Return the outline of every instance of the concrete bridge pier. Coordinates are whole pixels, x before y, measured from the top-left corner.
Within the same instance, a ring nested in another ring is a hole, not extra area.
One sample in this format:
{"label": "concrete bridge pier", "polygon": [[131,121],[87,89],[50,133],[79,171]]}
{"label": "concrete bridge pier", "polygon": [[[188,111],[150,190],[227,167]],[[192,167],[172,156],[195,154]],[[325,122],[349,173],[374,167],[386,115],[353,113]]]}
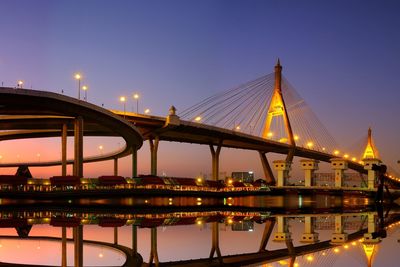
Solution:
{"label": "concrete bridge pier", "polygon": [[314,173],[317,169],[318,171],[318,165],[319,161],[318,160],[310,159],[302,159],[304,160],[300,160],[300,164],[305,173],[305,186],[308,187],[314,186],[315,184],[314,177],[313,179]]}
{"label": "concrete bridge pier", "polygon": [[83,265],[83,226],[81,225],[78,226],[73,228],[74,251],[74,266],[77,267],[82,267]]}
{"label": "concrete bridge pier", "polygon": [[215,252],[217,255],[217,257],[220,264],[224,263],[223,262],[222,255],[220,250],[219,241],[219,233],[218,222],[213,222],[212,225],[212,245],[209,258],[210,260],[213,259]]}
{"label": "concrete bridge pier", "polygon": [[218,181],[219,179],[219,159],[220,153],[222,146],[222,141],[220,141],[218,145],[217,145],[215,150],[214,145],[211,144],[209,145],[212,157],[212,177],[214,181]]}
{"label": "concrete bridge pier", "polygon": [[265,222],[265,225],[259,249],[259,252],[266,251],[266,248],[275,225],[275,218],[271,218],[271,219]]}
{"label": "concrete bridge pier", "polygon": [[275,185],[276,183],[276,181],[269,163],[265,152],[259,151],[259,154],[263,169],[266,182],[269,185]]}
{"label": "concrete bridge pier", "polygon": [[62,147],[61,152],[61,163],[62,169],[61,174],[62,176],[66,176],[67,174],[67,129],[67,125],[65,122],[62,127],[61,146]]}
{"label": "concrete bridge pier", "polygon": [[157,175],[157,156],[159,141],[159,137],[157,136],[153,139],[149,139],[150,148],[151,156],[151,175]]}
{"label": "concrete bridge pier", "polygon": [[381,242],[381,238],[379,237],[375,237],[374,238],[373,233],[376,233],[377,229],[375,221],[375,214],[373,213],[369,213],[367,214],[368,232],[366,233],[364,233],[364,238],[363,243],[369,244],[374,243],[374,244],[377,243]]}
{"label": "concrete bridge pier", "polygon": [[291,164],[292,162],[284,160],[275,160],[274,162],[273,160],[274,168],[277,172],[277,186],[279,187],[287,185],[287,181],[289,178],[289,172],[291,169]]}
{"label": "concrete bridge pier", "polygon": [[368,176],[367,181],[368,189],[374,189],[375,187],[375,183],[377,176],[377,171],[376,171],[372,169],[374,164],[376,165],[380,165],[382,163],[381,160],[374,158],[369,158],[367,159],[363,159],[364,165],[364,169],[368,171]]}
{"label": "concrete bridge pier", "polygon": [[83,118],[81,117],[77,117],[74,122],[74,158],[73,173],[74,175],[79,177],[83,177]]}
{"label": "concrete bridge pier", "polygon": [[149,265],[150,267],[153,263],[153,260],[155,265],[155,266],[159,266],[159,262],[157,246],[157,229],[158,228],[154,227],[152,228],[151,229],[151,249],[150,254]]}
{"label": "concrete bridge pier", "polygon": [[113,159],[114,163],[114,176],[117,176],[118,174],[118,158],[115,158]]}
{"label": "concrete bridge pier", "polygon": [[286,217],[281,216],[277,216],[276,221],[277,219],[277,231],[274,235],[274,241],[278,241],[278,242],[291,240],[291,234],[289,231],[289,227],[288,218]]}
{"label": "concrete bridge pier", "polygon": [[67,231],[65,226],[63,226],[62,229],[62,251],[61,256],[62,254],[61,261],[61,265],[62,267],[66,267],[67,265]]}
{"label": "concrete bridge pier", "polygon": [[348,169],[348,162],[346,159],[340,158],[333,158],[329,161],[331,161],[331,167],[335,172],[335,187],[341,188],[343,185],[344,175],[344,171]]}
{"label": "concrete bridge pier", "polygon": [[137,147],[133,147],[132,150],[132,178],[138,176],[137,173]]}
{"label": "concrete bridge pier", "polygon": [[314,224],[315,218],[314,218],[310,216],[306,216],[304,217],[305,223],[304,233],[302,235],[300,242],[307,243],[315,243],[319,241],[318,238],[319,234],[315,232],[314,231]]}
{"label": "concrete bridge pier", "polygon": [[114,244],[117,245],[118,245],[118,227],[114,227]]}
{"label": "concrete bridge pier", "polygon": [[335,245],[340,244],[346,243],[348,239],[348,234],[344,232],[344,216],[340,215],[335,215],[335,227],[334,232],[332,235],[331,241],[330,243]]}
{"label": "concrete bridge pier", "polygon": [[136,225],[132,225],[132,255],[136,255],[138,253],[137,244],[137,227]]}

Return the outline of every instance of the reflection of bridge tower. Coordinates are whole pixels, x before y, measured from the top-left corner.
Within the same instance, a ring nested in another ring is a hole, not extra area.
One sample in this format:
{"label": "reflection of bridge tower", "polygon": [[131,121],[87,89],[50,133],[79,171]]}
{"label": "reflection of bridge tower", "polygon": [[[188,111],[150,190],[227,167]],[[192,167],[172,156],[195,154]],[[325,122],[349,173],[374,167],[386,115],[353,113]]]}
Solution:
{"label": "reflection of bridge tower", "polygon": [[368,189],[373,189],[375,186],[376,175],[377,175],[376,171],[372,169],[373,164],[380,165],[381,161],[378,157],[378,151],[375,146],[372,137],[372,132],[370,127],[368,130],[368,139],[366,147],[363,154],[364,169],[368,170]]}
{"label": "reflection of bridge tower", "polygon": [[344,232],[344,217],[341,215],[335,215],[335,230],[333,234],[332,233],[331,244],[337,245],[335,244],[342,244],[348,241],[348,234]]}
{"label": "reflection of bridge tower", "polygon": [[284,241],[291,240],[291,234],[289,231],[289,227],[288,218],[286,217],[281,216],[277,216],[276,220],[277,222],[277,231],[274,235],[274,241]]}
{"label": "reflection of bridge tower", "polygon": [[377,244],[373,244],[369,243],[368,244],[364,243],[363,246],[364,252],[367,258],[367,265],[368,267],[372,267],[373,266],[373,262],[375,257],[374,257],[376,253],[377,248]]}
{"label": "reflection of bridge tower", "polygon": [[212,225],[212,247],[210,253],[209,260],[213,259],[214,255],[215,254],[216,254],[219,262],[221,264],[223,263],[222,256],[219,245],[219,233],[218,222],[213,222]]}
{"label": "reflection of bridge tower", "polygon": [[318,238],[319,234],[314,231],[314,220],[316,219],[310,216],[305,216],[305,227],[304,232],[301,238],[300,242],[307,243],[313,243],[318,242]]}

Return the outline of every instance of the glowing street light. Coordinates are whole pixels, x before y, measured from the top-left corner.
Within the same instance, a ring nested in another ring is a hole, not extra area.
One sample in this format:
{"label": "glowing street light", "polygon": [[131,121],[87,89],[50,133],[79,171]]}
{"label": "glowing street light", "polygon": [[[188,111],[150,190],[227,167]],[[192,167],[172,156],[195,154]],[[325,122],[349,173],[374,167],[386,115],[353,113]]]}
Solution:
{"label": "glowing street light", "polygon": [[311,142],[309,142],[306,144],[309,149],[313,149],[312,148],[314,145],[314,143],[310,141]]}
{"label": "glowing street light", "polygon": [[294,135],[294,139],[295,141],[299,140],[299,136],[298,135]]}
{"label": "glowing street light", "polygon": [[273,137],[273,133],[272,132],[268,132],[267,135],[267,137],[272,138]]}
{"label": "glowing street light", "polygon": [[103,155],[103,147],[104,149],[103,145],[99,145],[98,148],[100,150],[100,154]]}
{"label": "glowing street light", "polygon": [[151,112],[149,108],[146,108],[144,111],[145,114],[149,114]]}
{"label": "glowing street light", "polygon": [[22,88],[24,82],[22,80],[18,80],[17,83],[17,88]]}
{"label": "glowing street light", "polygon": [[87,94],[88,86],[84,85],[83,84],[82,89],[85,93],[84,100],[87,101]]}
{"label": "glowing street light", "polygon": [[123,103],[124,111],[124,117],[125,119],[126,107],[126,97],[125,96],[121,96],[119,99],[121,103],[122,102]]}
{"label": "glowing street light", "polygon": [[80,101],[80,96],[81,84],[80,86],[81,79],[82,77],[80,73],[76,73],[74,76],[74,77],[78,82],[78,98]]}
{"label": "glowing street light", "polygon": [[200,122],[202,118],[201,116],[197,116],[194,120],[197,122]]}
{"label": "glowing street light", "polygon": [[240,131],[241,128],[239,124],[238,126],[235,127],[236,131]]}
{"label": "glowing street light", "polygon": [[140,94],[137,93],[133,94],[133,99],[137,100],[136,101],[136,113],[138,113],[139,107],[139,95]]}

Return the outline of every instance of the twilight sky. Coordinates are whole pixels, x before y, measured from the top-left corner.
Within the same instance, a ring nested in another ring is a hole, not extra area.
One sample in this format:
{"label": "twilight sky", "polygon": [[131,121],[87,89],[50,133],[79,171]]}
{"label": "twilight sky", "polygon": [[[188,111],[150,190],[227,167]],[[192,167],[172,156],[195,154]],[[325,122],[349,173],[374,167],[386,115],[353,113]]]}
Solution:
{"label": "twilight sky", "polygon": [[[88,101],[108,108],[123,109],[117,98],[122,95],[131,96],[135,91],[140,94],[139,111],[149,107],[154,115],[166,115],[170,105],[175,105],[179,111],[211,95],[272,72],[277,58],[281,59],[284,75],[297,90],[340,144],[351,147],[365,137],[368,127],[372,126],[375,139],[383,159],[390,165],[395,166],[398,159],[400,127],[396,119],[400,112],[399,101],[400,37],[400,4],[396,1],[222,1],[218,0],[208,1],[110,1],[97,0],[77,1],[39,1],[1,0],[0,5],[0,81],[6,86],[15,86],[17,80],[22,79],[26,88],[54,91],[77,97],[77,85],[72,75],[78,70],[84,75],[83,83],[89,86]],[[159,172],[182,176],[194,176],[200,172],[209,173],[211,165],[208,147],[162,143],[160,147]],[[56,141],[43,140],[36,143],[39,147],[26,150],[26,146],[35,146],[32,142],[2,142],[0,151],[4,161],[16,161],[16,153],[25,159],[53,159],[59,157],[59,152],[46,152],[47,143]],[[234,150],[224,150],[221,162],[223,171],[261,169],[257,153]],[[105,150],[116,145],[117,141],[96,139],[87,141],[84,150],[94,154],[99,143],[106,143]],[[139,153],[139,172],[144,173],[150,171],[147,143]],[[87,175],[98,175],[99,166],[111,169],[112,163],[88,165]],[[121,174],[129,175],[129,159],[121,160]],[[131,110],[135,102],[131,98],[126,109]],[[36,175],[46,175],[41,169]],[[24,148],[20,153],[15,148]],[[186,163],[182,167],[182,157]]]}

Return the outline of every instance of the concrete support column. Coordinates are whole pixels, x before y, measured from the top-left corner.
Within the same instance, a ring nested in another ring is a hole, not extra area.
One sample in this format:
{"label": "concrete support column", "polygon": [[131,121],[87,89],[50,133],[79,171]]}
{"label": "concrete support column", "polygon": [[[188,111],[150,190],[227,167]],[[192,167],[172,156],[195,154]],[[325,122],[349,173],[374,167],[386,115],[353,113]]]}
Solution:
{"label": "concrete support column", "polygon": [[114,227],[114,244],[117,245],[118,243],[118,227]]}
{"label": "concrete support column", "polygon": [[214,145],[209,145],[212,157],[212,178],[214,181],[218,181],[219,179],[219,157],[222,145],[222,142],[220,142],[217,146],[215,150]]}
{"label": "concrete support column", "polygon": [[154,139],[149,139],[150,148],[151,156],[151,175],[157,175],[157,154],[158,150],[159,138],[157,135]]}
{"label": "concrete support column", "polygon": [[291,240],[291,234],[289,231],[289,229],[288,218],[281,216],[277,216],[276,221],[277,219],[277,231],[274,235],[274,239],[272,240],[280,242],[281,241],[286,241]]}
{"label": "concrete support column", "polygon": [[329,161],[331,161],[331,166],[332,168],[335,172],[335,187],[341,188],[343,185],[344,175],[344,171],[348,169],[348,161],[344,159],[340,158],[333,158]]}
{"label": "concrete support column", "polygon": [[318,170],[318,165],[319,161],[318,160],[310,159],[302,159],[304,160],[300,160],[300,164],[305,173],[305,185],[306,187],[310,187],[315,185],[315,182],[313,178],[314,174],[315,171]]}
{"label": "concrete support column", "polygon": [[335,227],[334,232],[332,235],[331,242],[329,243],[334,244],[342,244],[347,242],[348,238],[348,234],[344,232],[344,216],[340,215],[335,215]]}
{"label": "concrete support column", "polygon": [[138,176],[137,171],[137,149],[138,148],[134,147],[132,149],[132,178]]}
{"label": "concrete support column", "polygon": [[269,164],[268,160],[265,153],[261,151],[259,151],[259,154],[263,169],[266,182],[269,185],[275,185],[276,183],[276,181],[271,168]]}
{"label": "concrete support column", "polygon": [[265,222],[264,225],[265,225],[263,235],[262,237],[260,246],[259,251],[266,251],[266,248],[271,235],[275,224],[275,218],[271,218],[271,219]]}
{"label": "concrete support column", "polygon": [[67,232],[66,227],[62,227],[62,254],[61,265],[62,267],[66,267],[67,265]]}
{"label": "concrete support column", "polygon": [[114,176],[117,176],[118,174],[118,158],[114,158]]}
{"label": "concrete support column", "polygon": [[157,229],[158,228],[154,227],[152,228],[151,229],[151,247],[149,263],[150,267],[154,260],[154,262],[155,266],[159,266],[159,261],[157,247]]}
{"label": "concrete support column", "polygon": [[368,228],[368,232],[364,234],[364,238],[363,243],[371,244],[372,243],[378,243],[382,240],[381,239],[380,237],[373,237],[373,233],[376,233],[377,227],[376,228],[375,218],[375,214],[373,213],[368,213],[367,218]]}
{"label": "concrete support column", "polygon": [[62,149],[61,153],[62,169],[61,175],[64,176],[68,175],[67,174],[67,124],[64,123],[62,127],[62,138],[61,143]]}
{"label": "concrete support column", "polygon": [[316,219],[310,216],[305,216],[304,221],[305,219],[305,225],[304,232],[301,238],[300,242],[307,243],[315,243],[319,241],[318,238],[319,234],[315,232],[314,231],[314,220]]}
{"label": "concrete support column", "polygon": [[83,118],[78,116],[75,120],[74,125],[74,175],[76,176],[83,177]]}
{"label": "concrete support column", "polygon": [[132,226],[132,254],[135,255],[138,253],[137,246],[137,226],[133,225]]}
{"label": "concrete support column", "polygon": [[286,160],[277,160],[273,161],[275,171],[277,171],[277,186],[283,186],[287,185],[287,181],[289,177],[289,172],[291,169],[291,162],[287,162]]}
{"label": "concrete support column", "polygon": [[78,226],[73,228],[74,249],[74,266],[77,267],[82,267],[83,265],[83,226],[81,225]]}
{"label": "concrete support column", "polygon": [[377,177],[377,173],[376,171],[372,169],[374,164],[376,165],[380,165],[382,163],[381,160],[377,159],[369,158],[371,159],[363,159],[364,165],[364,169],[368,171],[368,177],[367,179],[368,189],[374,189],[375,187],[375,182]]}
{"label": "concrete support column", "polygon": [[222,255],[220,250],[219,241],[219,231],[218,222],[213,222],[212,225],[212,246],[209,258],[211,259],[213,258],[215,253],[217,254],[218,259],[222,264]]}

